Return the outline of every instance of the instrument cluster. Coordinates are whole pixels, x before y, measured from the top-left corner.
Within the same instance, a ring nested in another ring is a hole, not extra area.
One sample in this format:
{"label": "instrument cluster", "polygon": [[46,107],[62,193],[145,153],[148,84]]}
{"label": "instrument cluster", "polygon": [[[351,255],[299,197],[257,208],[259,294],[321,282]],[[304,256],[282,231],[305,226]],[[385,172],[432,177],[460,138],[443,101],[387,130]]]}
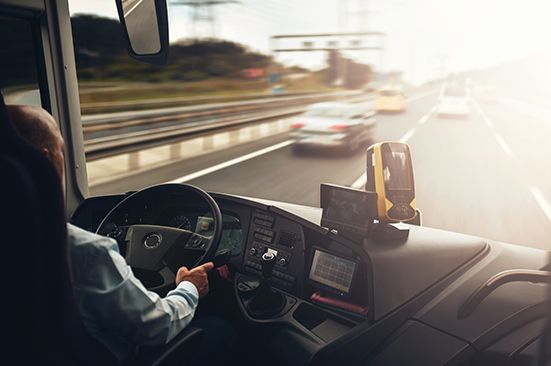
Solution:
{"label": "instrument cluster", "polygon": [[[112,238],[118,241],[121,246],[121,251],[123,251],[123,244],[126,233],[125,227],[131,225],[144,224],[166,226],[182,229],[206,236],[212,235],[213,227],[213,221],[212,216],[208,209],[201,207],[196,207],[176,205],[167,207],[163,209],[153,209],[147,205],[138,209],[123,213],[117,220],[110,221],[105,224],[101,234]],[[223,229],[222,238],[219,246],[219,250],[226,249],[230,249],[232,256],[239,256],[242,252],[244,237],[241,226],[241,222],[237,216],[229,213],[222,213],[223,225]]]}

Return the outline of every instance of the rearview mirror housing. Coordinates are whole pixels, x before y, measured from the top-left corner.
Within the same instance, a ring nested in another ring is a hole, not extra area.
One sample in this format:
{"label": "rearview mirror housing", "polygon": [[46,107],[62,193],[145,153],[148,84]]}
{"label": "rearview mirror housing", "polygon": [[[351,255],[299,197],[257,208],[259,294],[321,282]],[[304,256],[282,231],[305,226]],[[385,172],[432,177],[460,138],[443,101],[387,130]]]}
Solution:
{"label": "rearview mirror housing", "polygon": [[169,44],[167,7],[166,0],[115,0],[120,20],[126,40],[128,53],[133,58],[140,61],[152,64],[166,64],[168,58]]}

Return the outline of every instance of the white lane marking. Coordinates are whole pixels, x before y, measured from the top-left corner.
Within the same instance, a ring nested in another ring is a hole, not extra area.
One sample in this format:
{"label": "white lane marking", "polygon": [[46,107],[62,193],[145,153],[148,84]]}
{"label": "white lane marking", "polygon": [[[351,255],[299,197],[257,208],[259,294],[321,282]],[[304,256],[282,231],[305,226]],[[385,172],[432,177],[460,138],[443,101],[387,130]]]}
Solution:
{"label": "white lane marking", "polygon": [[225,168],[254,158],[285,147],[293,143],[295,140],[286,140],[286,141],[273,145],[251,153],[242,156],[219,164],[204,169],[175,179],[166,183],[181,183],[192,180]]}
{"label": "white lane marking", "polygon": [[423,117],[422,116],[418,122],[419,125],[422,125],[428,121],[432,115],[432,114],[435,109],[436,108],[433,108],[426,114]]}
{"label": "white lane marking", "polygon": [[351,187],[354,188],[360,189],[364,188],[365,182],[366,184],[367,178],[366,173],[364,173],[353,183],[352,183]]}
{"label": "white lane marking", "polygon": [[478,112],[481,116],[485,123],[489,128],[493,128],[493,123],[489,117],[486,114],[483,109],[479,106],[478,102],[475,102],[474,105]]}
{"label": "white lane marking", "polygon": [[501,135],[497,134],[495,134],[495,137],[501,147],[505,152],[505,153],[511,157],[515,156],[514,155],[511,149],[507,143]]}
{"label": "white lane marking", "polygon": [[493,128],[493,122],[487,117],[485,113],[483,113],[482,116],[484,121],[489,128]]}
{"label": "white lane marking", "polygon": [[406,134],[399,139],[399,141],[404,143],[406,142],[412,137],[416,130],[414,127],[413,129],[409,130]]}
{"label": "white lane marking", "polygon": [[125,18],[131,14],[143,1],[144,0],[139,0],[129,11],[124,14],[124,16]]}
{"label": "white lane marking", "polygon": [[542,193],[537,187],[531,185],[530,189],[533,196],[540,207],[544,212],[548,219],[551,220],[551,206]]}

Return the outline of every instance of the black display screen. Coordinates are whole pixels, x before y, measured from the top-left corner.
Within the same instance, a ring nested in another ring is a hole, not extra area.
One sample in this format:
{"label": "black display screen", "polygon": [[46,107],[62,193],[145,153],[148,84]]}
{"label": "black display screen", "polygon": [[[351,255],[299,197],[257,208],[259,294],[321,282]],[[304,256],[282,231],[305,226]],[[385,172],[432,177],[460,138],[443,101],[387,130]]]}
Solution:
{"label": "black display screen", "polygon": [[356,263],[350,260],[327,253],[319,250],[315,250],[309,277],[311,280],[345,293],[349,293],[354,275]]}
{"label": "black display screen", "polygon": [[352,191],[350,192],[342,190],[332,190],[330,194],[326,217],[332,219],[342,222],[358,225],[363,223],[368,212],[368,206],[367,197],[363,194]]}
{"label": "black display screen", "polygon": [[347,228],[365,230],[376,215],[376,194],[366,191],[353,189],[334,185],[321,184],[321,201],[323,210],[322,225],[340,229]]}

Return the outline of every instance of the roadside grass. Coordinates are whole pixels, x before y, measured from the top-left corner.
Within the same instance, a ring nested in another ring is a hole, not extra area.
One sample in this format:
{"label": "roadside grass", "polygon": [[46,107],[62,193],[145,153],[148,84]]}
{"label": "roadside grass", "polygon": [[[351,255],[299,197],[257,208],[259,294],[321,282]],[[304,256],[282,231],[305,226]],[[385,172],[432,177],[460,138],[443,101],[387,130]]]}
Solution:
{"label": "roadside grass", "polygon": [[[245,79],[211,78],[202,81],[184,82],[128,82],[124,81],[94,82],[83,82],[79,83],[80,91],[81,113],[86,114],[104,113],[131,110],[139,110],[210,103],[271,97],[279,95],[271,90],[273,86],[266,79],[249,80]],[[283,90],[282,95],[289,93],[323,92],[335,90],[325,84],[318,74],[308,74],[301,78],[282,81]]]}

